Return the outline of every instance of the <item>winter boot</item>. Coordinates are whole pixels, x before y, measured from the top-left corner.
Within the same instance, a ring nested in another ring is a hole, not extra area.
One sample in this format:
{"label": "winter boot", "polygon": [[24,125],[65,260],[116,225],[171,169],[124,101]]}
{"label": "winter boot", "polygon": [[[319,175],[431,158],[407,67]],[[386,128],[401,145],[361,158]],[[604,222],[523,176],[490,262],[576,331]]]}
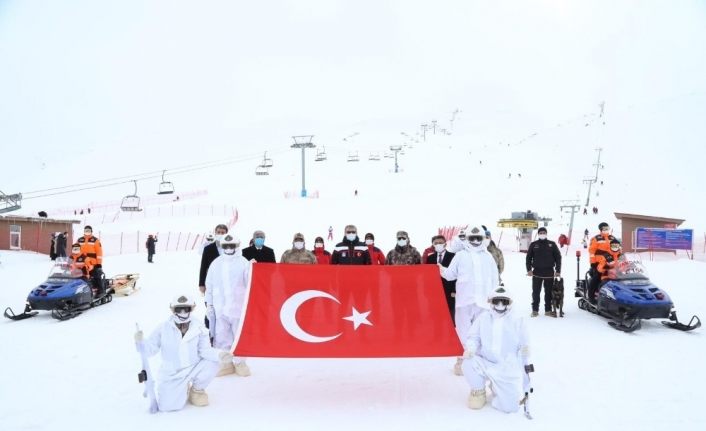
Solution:
{"label": "winter boot", "polygon": [[531,316],[532,317],[538,317],[538,311],[532,311]]}
{"label": "winter boot", "polygon": [[216,377],[224,376],[225,375],[232,374],[236,372],[234,364],[231,362],[227,362],[229,363],[222,364],[221,368],[217,374]]}
{"label": "winter boot", "polygon": [[545,311],[545,316],[553,317],[557,317],[555,312],[549,311]]}
{"label": "winter boot", "polygon": [[192,405],[200,407],[209,405],[208,396],[204,389],[195,389],[192,387],[189,391],[188,400]]}
{"label": "winter boot", "polygon": [[251,372],[248,366],[245,362],[241,362],[237,364],[236,364],[234,368],[235,374],[241,377],[247,377],[251,375]]}
{"label": "winter boot", "polygon": [[477,390],[471,390],[468,400],[468,407],[475,410],[480,409],[485,405],[486,401],[486,393],[485,389],[481,389]]}
{"label": "winter boot", "polygon": [[463,360],[462,358],[457,358],[457,360],[454,366],[454,370],[453,371],[456,376],[463,376],[463,372],[462,368]]}

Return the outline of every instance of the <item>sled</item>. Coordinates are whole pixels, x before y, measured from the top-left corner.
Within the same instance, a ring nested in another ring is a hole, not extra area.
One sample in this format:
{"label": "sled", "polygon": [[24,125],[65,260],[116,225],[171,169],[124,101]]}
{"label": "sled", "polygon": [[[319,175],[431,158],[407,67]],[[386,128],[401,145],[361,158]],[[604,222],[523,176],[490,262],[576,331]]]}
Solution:
{"label": "sled", "polygon": [[129,273],[127,274],[120,274],[113,277],[109,280],[109,285],[114,291],[116,295],[123,296],[128,296],[134,293],[139,289],[136,285],[137,281],[139,278],[139,273]]}

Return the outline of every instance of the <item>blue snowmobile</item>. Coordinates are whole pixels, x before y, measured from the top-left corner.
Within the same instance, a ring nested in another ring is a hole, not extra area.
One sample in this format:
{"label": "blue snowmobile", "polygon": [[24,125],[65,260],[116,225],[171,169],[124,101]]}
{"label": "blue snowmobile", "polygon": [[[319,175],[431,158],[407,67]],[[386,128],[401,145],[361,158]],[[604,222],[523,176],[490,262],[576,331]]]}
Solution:
{"label": "blue snowmobile", "polygon": [[16,315],[11,308],[7,307],[4,312],[4,316],[12,320],[21,320],[36,316],[39,310],[51,311],[52,317],[59,320],[66,320],[77,316],[86,310],[112,301],[113,288],[100,270],[89,279],[81,269],[72,268],[68,261],[62,259],[55,262],[46,281],[29,292],[26,302],[24,312]]}
{"label": "blue snowmobile", "polygon": [[608,323],[613,328],[626,332],[632,332],[641,328],[641,319],[664,318],[669,320],[661,322],[664,326],[683,331],[691,331],[701,326],[700,320],[695,314],[687,324],[679,322],[673,303],[667,293],[653,284],[647,276],[643,266],[638,262],[622,259],[616,264],[614,277],[603,283],[600,287],[594,301],[589,300],[588,289],[594,272],[588,271],[585,275],[584,279],[580,279],[580,250],[576,252],[577,258],[577,276],[575,292],[575,297],[579,297],[578,304],[579,308],[611,319]]}

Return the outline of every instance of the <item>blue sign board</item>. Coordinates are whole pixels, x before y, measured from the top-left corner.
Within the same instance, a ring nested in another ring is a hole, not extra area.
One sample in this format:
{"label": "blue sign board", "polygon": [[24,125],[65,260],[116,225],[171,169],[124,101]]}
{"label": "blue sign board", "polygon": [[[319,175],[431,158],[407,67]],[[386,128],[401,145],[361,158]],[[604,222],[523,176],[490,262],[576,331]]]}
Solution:
{"label": "blue sign board", "polygon": [[692,250],[693,246],[693,229],[677,229],[655,228],[636,228],[635,249],[656,249],[679,250]]}

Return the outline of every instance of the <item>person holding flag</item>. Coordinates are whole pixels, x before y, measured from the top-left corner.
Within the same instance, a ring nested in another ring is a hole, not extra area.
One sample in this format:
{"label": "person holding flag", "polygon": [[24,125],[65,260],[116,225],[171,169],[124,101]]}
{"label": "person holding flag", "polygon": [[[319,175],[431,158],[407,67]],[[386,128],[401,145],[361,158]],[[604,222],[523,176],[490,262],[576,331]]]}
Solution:
{"label": "person holding flag", "polygon": [[[243,306],[252,265],[241,253],[240,240],[231,234],[227,234],[220,243],[224,253],[213,261],[208,270],[205,283],[206,287],[205,297],[210,325],[215,321],[215,326],[213,332],[213,346],[218,349],[231,350],[243,311]],[[250,370],[243,357],[238,357],[225,364],[218,373],[218,376],[234,373],[239,376],[246,377],[251,375]]]}

